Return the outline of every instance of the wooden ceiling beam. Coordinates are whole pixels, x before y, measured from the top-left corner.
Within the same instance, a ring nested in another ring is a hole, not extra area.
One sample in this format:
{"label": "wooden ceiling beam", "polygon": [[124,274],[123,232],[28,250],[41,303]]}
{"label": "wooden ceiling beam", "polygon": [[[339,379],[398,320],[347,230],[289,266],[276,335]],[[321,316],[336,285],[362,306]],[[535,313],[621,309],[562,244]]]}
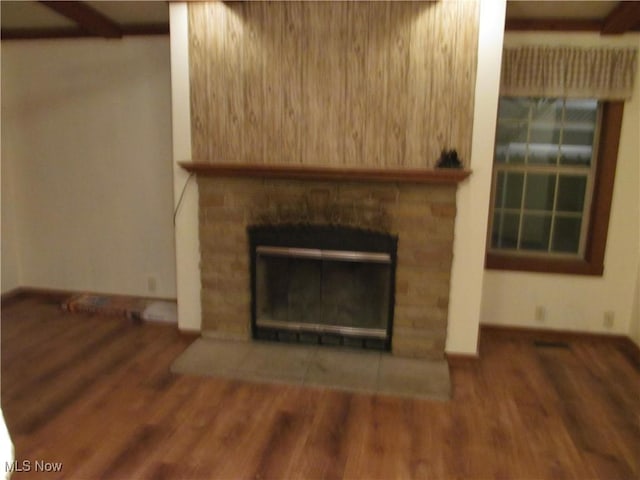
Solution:
{"label": "wooden ceiling beam", "polygon": [[39,2],[52,10],[76,23],[81,29],[86,31],[92,35],[108,38],[120,38],[124,35],[121,26],[98,11],[81,1],[48,1],[42,0]]}
{"label": "wooden ceiling beam", "polygon": [[507,18],[505,22],[505,30],[508,31],[595,31],[601,31],[603,24],[601,20],[593,19],[577,19],[553,18],[541,18],[537,19],[525,18]]}
{"label": "wooden ceiling beam", "polygon": [[604,35],[609,35],[622,34],[628,31],[637,29],[640,24],[640,2],[634,1],[620,1],[617,5],[604,20],[601,32]]}
{"label": "wooden ceiling beam", "polygon": [[[95,35],[77,27],[65,27],[61,28],[23,28],[1,29],[0,36],[3,41],[18,40],[33,40],[54,39],[77,38],[95,38]],[[151,24],[129,25],[123,27],[123,36],[148,36],[169,35],[169,24],[159,23],[157,24]]]}

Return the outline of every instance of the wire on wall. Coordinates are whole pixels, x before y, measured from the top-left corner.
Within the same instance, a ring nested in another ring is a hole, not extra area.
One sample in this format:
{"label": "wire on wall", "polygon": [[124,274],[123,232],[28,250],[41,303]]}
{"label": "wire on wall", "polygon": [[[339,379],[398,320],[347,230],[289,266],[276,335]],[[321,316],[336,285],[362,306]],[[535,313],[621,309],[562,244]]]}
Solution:
{"label": "wire on wall", "polygon": [[173,214],[173,223],[175,227],[177,214],[183,201],[184,196],[188,185],[190,181],[194,174],[195,173],[191,172],[185,182],[180,195]]}

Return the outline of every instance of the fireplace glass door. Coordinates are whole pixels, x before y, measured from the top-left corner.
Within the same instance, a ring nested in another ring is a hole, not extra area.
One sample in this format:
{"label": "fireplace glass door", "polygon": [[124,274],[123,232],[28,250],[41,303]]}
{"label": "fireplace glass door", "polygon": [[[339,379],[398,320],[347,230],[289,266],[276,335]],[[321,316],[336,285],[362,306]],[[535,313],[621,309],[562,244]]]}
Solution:
{"label": "fireplace glass door", "polygon": [[[254,338],[271,340],[351,346],[364,348],[389,349],[390,345],[395,275],[395,248],[395,239],[368,232],[336,231],[334,226],[330,235],[323,235],[330,230],[315,232],[307,227],[302,234],[294,228],[285,237],[280,229],[277,236],[255,234],[252,243],[252,276],[253,312],[252,327]],[[364,246],[362,250],[355,248],[358,244]],[[328,242],[322,238],[332,238]],[[300,240],[297,247],[296,237]]]}

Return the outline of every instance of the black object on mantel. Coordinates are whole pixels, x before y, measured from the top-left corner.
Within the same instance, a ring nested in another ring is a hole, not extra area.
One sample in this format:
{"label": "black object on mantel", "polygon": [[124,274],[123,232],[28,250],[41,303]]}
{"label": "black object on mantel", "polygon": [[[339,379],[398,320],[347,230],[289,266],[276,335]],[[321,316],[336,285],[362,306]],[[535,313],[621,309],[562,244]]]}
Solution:
{"label": "black object on mantel", "polygon": [[439,159],[436,165],[436,168],[462,168],[462,164],[455,149],[450,150],[443,150]]}

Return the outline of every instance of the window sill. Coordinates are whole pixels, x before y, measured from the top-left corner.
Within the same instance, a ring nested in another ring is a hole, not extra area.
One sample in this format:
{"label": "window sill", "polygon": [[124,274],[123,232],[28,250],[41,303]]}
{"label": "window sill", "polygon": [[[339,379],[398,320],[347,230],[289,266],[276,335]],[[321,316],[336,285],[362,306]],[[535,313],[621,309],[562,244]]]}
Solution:
{"label": "window sill", "polygon": [[542,273],[553,273],[579,275],[602,276],[604,269],[602,262],[590,262],[586,260],[561,259],[541,258],[513,256],[503,254],[487,253],[485,264],[485,268],[493,270],[501,270],[524,271]]}

